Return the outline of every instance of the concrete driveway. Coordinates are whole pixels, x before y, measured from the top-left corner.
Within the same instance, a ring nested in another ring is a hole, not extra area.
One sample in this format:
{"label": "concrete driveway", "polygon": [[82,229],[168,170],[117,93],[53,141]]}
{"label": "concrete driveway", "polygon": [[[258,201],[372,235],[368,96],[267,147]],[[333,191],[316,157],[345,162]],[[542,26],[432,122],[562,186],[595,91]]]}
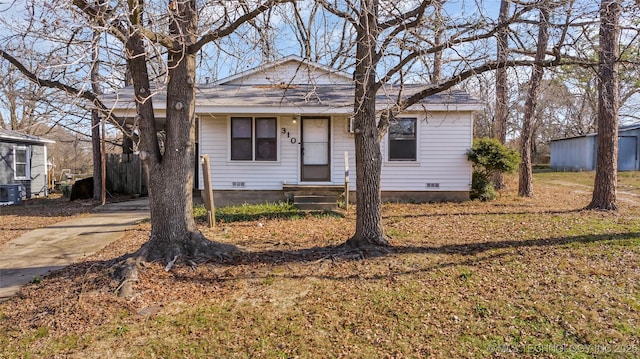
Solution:
{"label": "concrete driveway", "polygon": [[27,233],[7,243],[0,248],[0,302],[14,296],[21,286],[32,281],[35,277],[42,277],[53,271],[71,264],[80,258],[93,254],[123,236],[126,229],[138,223],[142,220],[150,217],[148,198],[138,200],[109,204],[96,208],[90,213],[43,228],[37,229]]}

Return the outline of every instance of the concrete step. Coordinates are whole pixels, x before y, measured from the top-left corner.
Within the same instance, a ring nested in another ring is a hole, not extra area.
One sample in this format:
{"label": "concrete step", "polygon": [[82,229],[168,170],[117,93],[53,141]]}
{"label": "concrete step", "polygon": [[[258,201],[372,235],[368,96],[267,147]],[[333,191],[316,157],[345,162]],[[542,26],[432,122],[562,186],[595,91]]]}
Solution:
{"label": "concrete step", "polygon": [[337,209],[337,195],[303,195],[295,194],[294,197],[294,206],[299,209],[303,211],[329,211]]}
{"label": "concrete step", "polygon": [[303,195],[295,194],[294,197],[294,204],[303,203],[329,203],[333,202],[333,203],[337,202],[337,195]]}
{"label": "concrete step", "polygon": [[321,203],[294,203],[295,207],[302,211],[332,211],[337,209],[337,203],[335,202],[325,202]]}

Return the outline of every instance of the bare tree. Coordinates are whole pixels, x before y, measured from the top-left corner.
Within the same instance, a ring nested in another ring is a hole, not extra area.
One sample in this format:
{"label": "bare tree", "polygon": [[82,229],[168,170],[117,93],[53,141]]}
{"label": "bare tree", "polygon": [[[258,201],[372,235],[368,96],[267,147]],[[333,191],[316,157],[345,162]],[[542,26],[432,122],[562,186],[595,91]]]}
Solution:
{"label": "bare tree", "polygon": [[[99,110],[95,108],[91,110],[91,129],[92,151],[93,175],[93,199],[101,199],[103,204],[105,203],[105,195],[103,192],[103,184],[106,184],[106,178],[103,178],[103,173],[102,169],[103,165],[104,150],[101,145],[101,135],[100,126],[102,122]],[[99,47],[97,43],[100,38],[101,33],[95,30],[92,45],[92,62],[90,75],[92,91],[97,95],[103,94],[100,87],[99,68]]]}
{"label": "bare tree", "polygon": [[540,65],[546,56],[547,46],[549,38],[548,32],[549,10],[546,4],[543,3],[540,8],[540,17],[538,27],[537,49],[536,53],[524,110],[522,130],[520,136],[520,147],[521,161],[519,171],[519,185],[518,194],[521,196],[533,196],[532,171],[532,162],[531,153],[533,130],[533,125],[540,86],[544,71],[543,67]]}
{"label": "bare tree", "polygon": [[616,201],[617,191],[618,124],[619,96],[618,81],[619,41],[621,32],[620,25],[620,18],[622,10],[621,0],[602,0],[600,10],[600,40],[598,88],[599,92],[598,113],[598,133],[596,174],[593,194],[591,202],[586,208],[604,210],[614,210],[618,208]]}
{"label": "bare tree", "polygon": [[[271,0],[257,4],[252,8],[245,6],[227,9],[218,22],[219,27],[206,30],[202,35],[198,36],[198,8],[195,0],[170,2],[165,14],[152,16],[149,5],[141,1],[129,1],[126,8],[111,8],[101,11],[83,0],[75,0],[74,4],[90,20],[124,42],[137,105],[136,125],[140,133],[140,154],[149,175],[149,188],[152,229],[150,239],[135,255],[140,259],[170,262],[179,256],[213,255],[232,249],[228,246],[214,243],[205,238],[197,229],[194,222],[191,184],[193,180],[195,125],[195,99],[196,55],[206,44],[232,33],[239,27],[283,1]],[[164,130],[166,135],[162,151],[159,145],[153,104],[154,99],[148,67],[149,43],[160,46],[167,55],[166,66],[167,120]],[[147,25],[159,20],[169,28],[164,32],[159,26]],[[123,10],[128,16],[128,22],[115,21]],[[235,18],[229,18],[230,12],[235,14]],[[104,18],[115,19],[107,23]]]}
{"label": "bare tree", "polygon": [[[498,139],[504,145],[506,141],[508,114],[508,87],[507,66],[502,66],[495,70],[495,94],[496,98],[495,109],[494,132],[493,137]],[[496,37],[497,61],[504,63],[508,58],[509,54],[508,39],[509,31],[508,27],[504,26],[498,30]],[[500,23],[504,23],[509,20],[510,6],[510,0],[501,0],[498,21]],[[496,188],[504,188],[504,182],[502,173],[498,172],[493,178],[494,184]]]}
{"label": "bare tree", "polygon": [[[137,114],[133,123],[139,135],[138,148],[148,176],[152,228],[150,238],[130,259],[123,273],[125,278],[135,275],[137,261],[144,260],[171,263],[181,256],[212,256],[235,249],[231,246],[209,241],[197,229],[194,221],[191,184],[193,183],[195,156],[194,140],[195,134],[195,87],[197,54],[205,46],[232,34],[242,26],[278,4],[289,0],[269,0],[228,4],[216,3],[197,5],[195,0],[170,1],[165,9],[161,2],[137,0],[118,2],[75,0],[70,4],[64,1],[46,5],[53,12],[61,12],[60,26],[71,26],[91,36],[95,30],[106,34],[105,51],[126,60],[134,90]],[[30,80],[42,86],[56,88],[85,101],[89,101],[113,122],[121,124],[100,100],[95,92],[66,83],[63,76],[55,79],[43,78],[5,50],[1,50],[0,54],[17,68]],[[166,120],[163,147],[159,142],[154,109],[155,96],[162,90],[166,92]],[[75,60],[90,64],[90,57],[84,56]],[[200,13],[208,17],[206,23],[198,22]],[[124,293],[132,287],[125,280]],[[66,21],[78,21],[71,25]]]}
{"label": "bare tree", "polygon": [[[352,246],[384,246],[389,245],[382,230],[380,208],[380,179],[382,158],[380,144],[389,126],[400,112],[431,95],[445,91],[473,76],[505,67],[531,65],[535,61],[515,59],[489,60],[487,41],[493,38],[500,30],[521,19],[522,15],[533,10],[530,6],[522,6],[500,21],[496,22],[484,17],[461,20],[449,18],[442,25],[443,32],[436,36],[432,28],[423,26],[430,13],[439,13],[439,1],[434,10],[432,1],[416,1],[413,7],[406,6],[400,7],[391,2],[375,0],[339,2],[320,1],[326,10],[348,21],[354,29],[356,46],[354,73],[355,84],[354,119],[355,128],[357,208],[355,235],[346,242]],[[423,68],[420,58],[448,50],[455,54],[456,62],[450,65],[439,82],[424,86],[422,90],[409,94],[401,94],[392,100],[390,107],[376,108],[376,96],[390,83],[397,82],[402,89],[405,76]],[[540,66],[550,66],[561,61],[559,52],[553,60],[542,61]],[[441,36],[442,40],[432,40]]]}

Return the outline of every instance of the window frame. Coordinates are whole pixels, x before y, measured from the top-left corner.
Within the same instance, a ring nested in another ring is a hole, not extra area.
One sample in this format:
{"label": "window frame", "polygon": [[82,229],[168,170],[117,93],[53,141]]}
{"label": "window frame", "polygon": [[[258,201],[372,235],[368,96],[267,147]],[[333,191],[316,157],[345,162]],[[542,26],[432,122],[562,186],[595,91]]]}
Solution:
{"label": "window frame", "polygon": [[[252,161],[253,157],[253,137],[254,139],[253,130],[253,117],[232,117],[229,122],[230,126],[230,160],[235,161]],[[234,136],[234,120],[243,121],[250,120],[250,130],[249,137],[244,137]],[[242,157],[237,156],[239,155],[234,156],[234,141],[241,141],[245,142],[248,138],[251,148],[247,153],[249,154],[250,158]]]}
{"label": "window frame", "polygon": [[[273,162],[278,160],[278,123],[276,117],[255,117],[253,120],[254,135],[255,134],[253,143],[254,147],[254,153],[253,160],[261,162]],[[258,137],[258,120],[263,121],[273,121],[273,130],[272,137]],[[274,153],[272,157],[259,158],[259,145],[263,143],[269,143],[272,142],[273,146]]]}
{"label": "window frame", "polygon": [[[235,163],[242,162],[257,162],[264,163],[279,162],[279,137],[280,131],[278,131],[279,119],[275,116],[234,116],[229,118],[229,160]],[[249,137],[234,137],[234,120],[251,120],[251,133]],[[245,140],[249,140],[251,146],[250,157],[238,158],[238,156],[234,156],[234,141],[239,140]],[[273,137],[258,137],[258,120],[266,120],[273,121]],[[274,150],[273,156],[263,158],[259,158],[259,149],[258,147],[260,143],[267,143],[271,142]]]}
{"label": "window frame", "polygon": [[[418,162],[418,121],[417,117],[401,117],[396,120],[409,120],[413,122],[413,139],[401,138],[394,138],[391,131],[393,123],[389,126],[387,133],[387,161],[396,163],[399,162]],[[396,158],[392,157],[392,142],[402,142],[405,141],[413,141],[413,158]]]}
{"label": "window frame", "polygon": [[[13,168],[14,180],[30,180],[30,146],[18,145],[13,147]],[[25,161],[23,162],[18,162],[18,151],[24,151]],[[18,176],[18,166],[24,166],[24,176]]]}

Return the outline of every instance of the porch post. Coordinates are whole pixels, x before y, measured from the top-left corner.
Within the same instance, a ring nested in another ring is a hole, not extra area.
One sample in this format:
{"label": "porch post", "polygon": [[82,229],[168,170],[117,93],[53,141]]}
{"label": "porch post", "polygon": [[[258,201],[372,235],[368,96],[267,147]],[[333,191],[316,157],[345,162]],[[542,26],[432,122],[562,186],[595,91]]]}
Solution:
{"label": "porch post", "polygon": [[344,185],[345,191],[345,210],[349,211],[349,181],[350,183],[349,174],[349,166],[348,151],[344,151],[344,159],[345,177],[345,181]]}

